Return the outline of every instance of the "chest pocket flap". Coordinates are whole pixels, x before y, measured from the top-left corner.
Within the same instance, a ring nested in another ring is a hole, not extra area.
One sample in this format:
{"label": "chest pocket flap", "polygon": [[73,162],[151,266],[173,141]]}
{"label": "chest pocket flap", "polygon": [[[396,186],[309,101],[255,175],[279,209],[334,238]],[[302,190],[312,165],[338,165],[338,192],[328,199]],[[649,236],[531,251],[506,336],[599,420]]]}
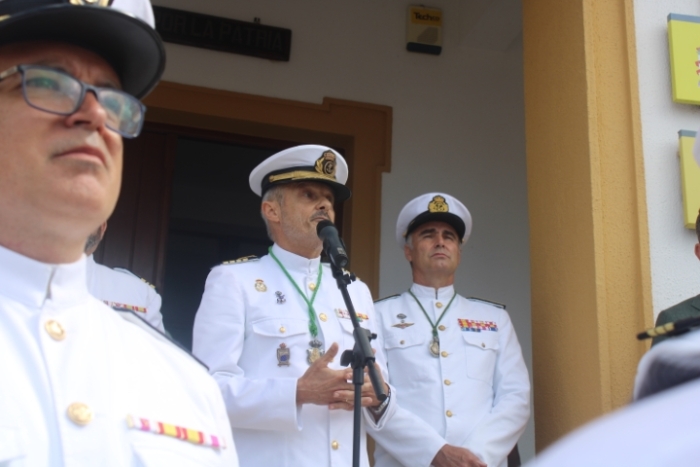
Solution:
{"label": "chest pocket flap", "polygon": [[411,347],[425,343],[427,340],[425,333],[417,332],[418,330],[403,329],[401,330],[395,330],[385,331],[384,338],[384,346],[386,350],[405,348]]}
{"label": "chest pocket flap", "polygon": [[497,358],[499,352],[498,331],[466,332],[461,332],[465,343],[466,367],[468,376],[474,379],[483,381],[490,385],[492,384]]}
{"label": "chest pocket flap", "polygon": [[284,337],[308,333],[308,323],[306,320],[296,319],[288,319],[279,317],[281,318],[267,318],[254,322],[251,326],[255,334],[270,337]]}
{"label": "chest pocket flap", "polygon": [[499,336],[497,331],[468,332],[462,332],[464,340],[467,345],[476,347],[485,350],[490,350],[497,351],[499,348]]}

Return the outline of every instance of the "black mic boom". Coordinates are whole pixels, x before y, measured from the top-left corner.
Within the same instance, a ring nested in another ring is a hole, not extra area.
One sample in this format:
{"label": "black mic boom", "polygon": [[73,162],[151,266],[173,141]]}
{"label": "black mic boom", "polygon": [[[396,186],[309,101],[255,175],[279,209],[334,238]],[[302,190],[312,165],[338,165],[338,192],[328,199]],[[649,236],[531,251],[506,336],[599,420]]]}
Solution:
{"label": "black mic boom", "polygon": [[329,258],[332,265],[340,268],[344,268],[348,264],[349,260],[343,243],[339,236],[338,230],[330,220],[322,220],[317,225],[317,232],[318,236],[323,242],[323,250]]}

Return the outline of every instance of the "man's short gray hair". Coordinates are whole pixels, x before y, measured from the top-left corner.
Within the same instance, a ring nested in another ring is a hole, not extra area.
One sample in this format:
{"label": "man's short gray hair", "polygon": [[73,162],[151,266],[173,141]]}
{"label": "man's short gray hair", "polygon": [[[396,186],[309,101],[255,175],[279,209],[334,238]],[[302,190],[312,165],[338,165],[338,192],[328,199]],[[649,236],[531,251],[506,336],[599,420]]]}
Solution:
{"label": "man's short gray hair", "polygon": [[[261,206],[262,202],[271,201],[275,201],[281,206],[284,201],[284,188],[282,185],[278,185],[272,187],[265,192],[262,197]],[[261,209],[261,216],[265,224],[266,229],[268,237],[274,242],[275,240],[272,233],[267,219]]]}

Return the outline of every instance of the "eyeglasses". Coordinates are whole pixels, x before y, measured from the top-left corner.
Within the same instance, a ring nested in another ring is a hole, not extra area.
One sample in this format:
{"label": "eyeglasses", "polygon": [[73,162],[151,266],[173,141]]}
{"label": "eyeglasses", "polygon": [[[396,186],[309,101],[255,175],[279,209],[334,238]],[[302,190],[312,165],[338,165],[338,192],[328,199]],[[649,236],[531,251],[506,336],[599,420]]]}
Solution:
{"label": "eyeglasses", "polygon": [[82,106],[87,92],[93,92],[97,99],[107,113],[106,127],[127,138],[133,138],[139,135],[143,124],[146,108],[138,99],[122,91],[115,89],[92,86],[62,71],[49,67],[34,65],[17,65],[0,73],[0,81],[16,73],[21,73],[23,94],[26,103],[31,107],[54,114],[67,116],[73,114]]}

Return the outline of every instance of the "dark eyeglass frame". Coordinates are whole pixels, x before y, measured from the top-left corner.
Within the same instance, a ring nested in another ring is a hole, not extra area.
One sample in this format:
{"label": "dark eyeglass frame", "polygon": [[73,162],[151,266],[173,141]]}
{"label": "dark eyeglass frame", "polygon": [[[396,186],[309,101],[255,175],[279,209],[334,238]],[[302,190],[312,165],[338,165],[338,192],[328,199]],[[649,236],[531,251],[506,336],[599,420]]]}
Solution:
{"label": "dark eyeglass frame", "polygon": [[[125,132],[115,127],[108,122],[104,122],[106,127],[126,138],[134,138],[138,136],[142,129],[145,118],[146,106],[135,97],[123,91],[114,88],[93,86],[59,69],[51,67],[39,65],[28,65],[20,64],[12,67],[0,73],[0,82],[17,73],[21,74],[23,96],[25,101],[29,106],[38,110],[57,115],[68,116],[73,114],[78,111],[83,104],[86,96],[88,92],[92,92],[102,107],[107,111],[107,109],[101,98],[104,92],[114,93],[125,97],[127,102],[131,102],[139,107],[142,116],[134,132]],[[71,111],[63,112],[44,108],[32,102],[28,96],[26,88],[25,71],[30,69],[46,70],[66,77],[78,83],[80,87],[80,95],[76,101],[74,107]]]}

